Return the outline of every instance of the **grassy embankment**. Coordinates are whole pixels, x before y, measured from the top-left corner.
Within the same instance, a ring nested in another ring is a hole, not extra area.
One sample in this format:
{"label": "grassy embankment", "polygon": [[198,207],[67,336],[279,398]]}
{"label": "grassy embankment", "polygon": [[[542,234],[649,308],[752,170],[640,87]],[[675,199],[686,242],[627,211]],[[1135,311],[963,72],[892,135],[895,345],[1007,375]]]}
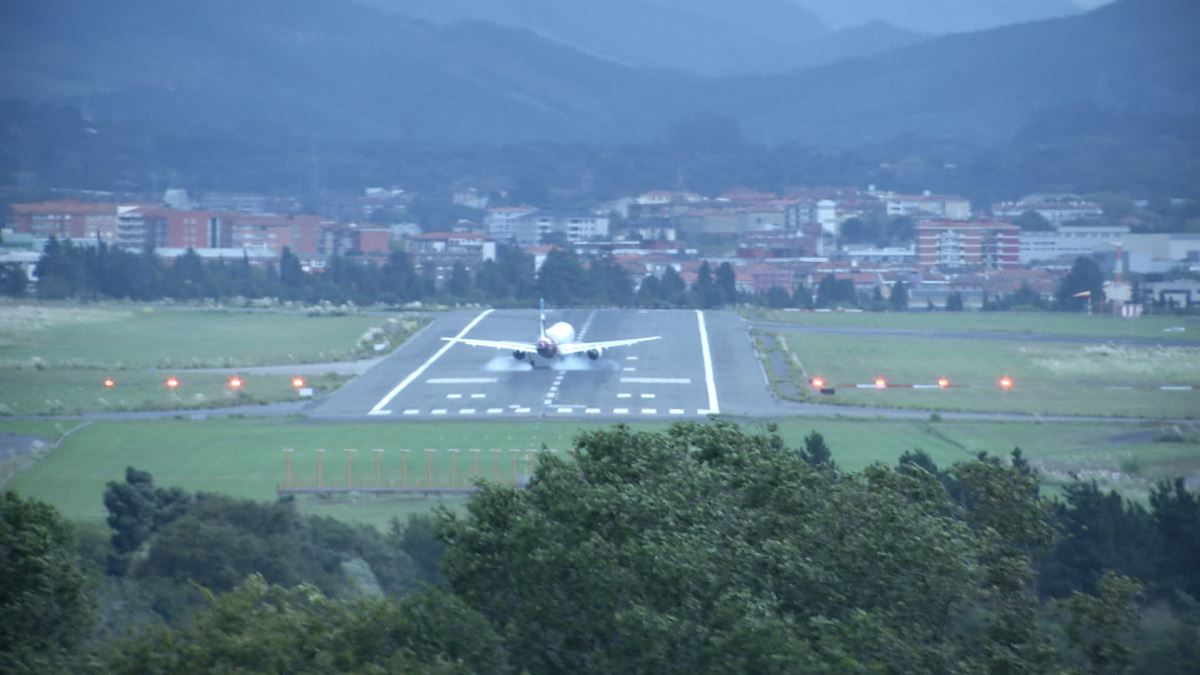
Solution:
{"label": "grassy embankment", "polygon": [[[92,411],[185,409],[294,400],[290,372],[245,376],[243,389],[236,393],[227,387],[228,373],[197,371],[212,368],[234,369],[258,366],[332,362],[374,356],[374,344],[396,345],[418,326],[412,319],[357,315],[311,317],[298,310],[259,312],[190,308],[160,308],[118,305],[80,306],[61,304],[6,304],[0,308],[0,415],[69,414]],[[319,389],[336,388],[345,378],[337,374],[308,378]],[[172,392],[163,385],[169,374],[179,377],[182,386]],[[107,376],[116,379],[116,387],[106,388],[101,384]],[[373,327],[383,331],[368,339],[366,333]]]}
{"label": "grassy embankment", "polygon": [[[189,490],[215,491],[246,498],[272,499],[285,474],[285,448],[294,448],[292,459],[297,482],[315,483],[317,448],[325,448],[324,473],[327,484],[344,485],[348,447],[358,451],[350,456],[355,485],[374,486],[374,448],[383,448],[381,484],[398,486],[403,480],[404,448],[408,448],[408,485],[426,485],[426,462],[432,459],[433,485],[449,485],[453,463],[457,485],[471,482],[472,448],[478,448],[477,477],[510,482],[514,457],[520,474],[539,454],[526,451],[544,445],[563,453],[584,426],[570,422],[416,423],[317,424],[283,420],[231,420],[177,420],[94,423],[71,436],[60,447],[13,480],[9,487],[51,502],[71,518],[87,522],[101,522],[105,513],[100,498],[107,480],[119,480],[128,464],[152,472],[159,485],[178,485]],[[790,447],[802,447],[804,435],[816,430],[824,435],[841,467],[854,471],[876,461],[892,463],[905,451],[921,447],[943,467],[983,452],[1006,456],[1018,445],[1043,473],[1049,487],[1070,480],[1071,473],[1141,499],[1156,479],[1200,472],[1200,434],[1193,428],[1174,438],[1170,428],[1108,424],[956,423],[833,420],[782,420],[779,429]],[[299,500],[302,510],[383,526],[391,517],[428,509],[440,502],[459,508],[463,500],[358,496],[323,499],[306,497]],[[0,431],[12,428],[13,422],[1,422]],[[662,425],[637,426],[650,430]]]}

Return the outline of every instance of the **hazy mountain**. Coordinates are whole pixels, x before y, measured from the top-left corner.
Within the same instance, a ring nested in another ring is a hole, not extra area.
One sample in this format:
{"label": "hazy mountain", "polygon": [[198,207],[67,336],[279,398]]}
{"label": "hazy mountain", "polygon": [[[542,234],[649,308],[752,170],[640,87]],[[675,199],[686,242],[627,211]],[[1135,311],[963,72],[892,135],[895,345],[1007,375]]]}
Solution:
{"label": "hazy mountain", "polygon": [[646,109],[670,111],[681,78],[640,72],[592,57],[530,33],[477,22],[441,27],[350,3],[321,0],[285,2],[60,0],[8,3],[0,13],[0,90],[10,97],[77,102],[90,116],[126,124],[184,129],[256,125],[328,137],[418,137],[430,140],[526,139],[544,138],[598,141],[660,133]]}
{"label": "hazy mountain", "polygon": [[[1197,116],[1200,50],[1193,34],[1200,21],[1200,3],[1165,0],[1125,0],[1084,15],[937,38],[867,57],[783,75],[708,80],[647,68],[633,68],[575,50],[527,31],[481,22],[436,24],[350,3],[319,0],[298,2],[57,0],[6,4],[0,12],[0,90],[9,98],[73,102],[97,120],[139,128],[175,130],[245,128],[290,132],[320,138],[409,138],[440,142],[507,142],[542,139],[609,143],[667,137],[698,138],[696,130],[718,129],[725,145],[736,140],[738,125],[748,138],[769,143],[797,140],[817,145],[877,143],[901,136],[995,144],[1012,138],[1033,122],[1050,129],[1044,120],[1066,109],[1138,116]],[[877,24],[854,29],[880,43],[891,28]],[[852,32],[814,38],[833,41],[827,51],[853,42]]]}
{"label": "hazy mountain", "polygon": [[816,14],[826,23],[835,28],[847,28],[871,21],[883,21],[907,30],[929,34],[942,34],[982,30],[1017,23],[1076,15],[1082,12],[1080,4],[1071,0],[903,0],[797,0],[802,5]]}
{"label": "hazy mountain", "polygon": [[[800,66],[827,62],[831,59],[812,60],[797,56],[796,49],[831,32],[818,16],[790,0],[756,0],[752,4],[739,0],[622,0],[577,0],[550,2],[543,0],[359,0],[386,11],[445,24],[466,20],[480,20],[532,31],[540,35],[597,56],[628,65],[657,67],[706,75],[758,74],[785,71]],[[858,44],[854,54],[862,54],[867,45]]]}
{"label": "hazy mountain", "polygon": [[1200,22],[1200,3],[1171,0],[1123,0],[1079,16],[1013,25],[981,32],[944,36],[884,54],[788,75],[732,82],[720,98],[717,112],[739,120],[750,137],[770,143],[786,140],[857,145],[915,133],[930,138],[949,138],[987,144],[1005,141],[1041,116],[1067,108],[1146,117],[1195,118],[1200,111],[1200,44],[1193,35]]}

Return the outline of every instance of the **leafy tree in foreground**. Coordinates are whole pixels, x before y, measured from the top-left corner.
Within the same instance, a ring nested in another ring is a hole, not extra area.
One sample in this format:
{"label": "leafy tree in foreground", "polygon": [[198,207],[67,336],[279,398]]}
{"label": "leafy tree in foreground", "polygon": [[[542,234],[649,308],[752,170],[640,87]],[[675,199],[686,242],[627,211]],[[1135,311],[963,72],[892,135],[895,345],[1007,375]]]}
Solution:
{"label": "leafy tree in foreground", "polygon": [[114,643],[101,657],[101,672],[149,674],[216,672],[308,673],[356,672],[371,673],[508,673],[509,669],[503,645],[490,627],[479,615],[451,596],[432,589],[415,594],[398,603],[384,600],[363,600],[352,603],[329,599],[311,585],[287,589],[267,584],[260,576],[253,576],[229,593],[212,599],[212,608],[202,613],[184,630],[157,628],[138,638]]}
{"label": "leafy tree in foreground", "polygon": [[62,667],[61,660],[69,654],[70,650],[88,636],[93,617],[94,602],[80,568],[71,526],[50,505],[34,500],[26,500],[10,490],[0,493],[0,669],[9,672],[52,672]]}
{"label": "leafy tree in foreground", "polygon": [[[1071,311],[1083,311],[1089,304],[1089,298],[1092,307],[1100,307],[1105,299],[1103,288],[1104,276],[1095,260],[1087,257],[1078,257],[1074,262],[1071,269],[1061,282],[1055,295],[1059,309]],[[1085,292],[1090,293],[1090,297],[1074,297]]]}
{"label": "leafy tree in foreground", "polygon": [[812,466],[775,436],[750,435],[731,423],[678,424],[661,433],[636,433],[622,426],[583,434],[569,457],[544,457],[527,490],[487,486],[470,502],[466,516],[442,513],[442,533],[449,546],[442,567],[450,589],[500,629],[516,668],[531,672],[843,672],[860,670],[897,672],[1034,671],[1051,667],[1054,654],[1018,622],[1029,607],[1029,567],[1025,547],[1040,540],[1046,526],[1040,501],[1016,470],[976,460],[957,476],[972,507],[996,509],[994,515],[967,513],[935,477],[925,471],[896,471],[876,464],[860,474],[841,475]]}

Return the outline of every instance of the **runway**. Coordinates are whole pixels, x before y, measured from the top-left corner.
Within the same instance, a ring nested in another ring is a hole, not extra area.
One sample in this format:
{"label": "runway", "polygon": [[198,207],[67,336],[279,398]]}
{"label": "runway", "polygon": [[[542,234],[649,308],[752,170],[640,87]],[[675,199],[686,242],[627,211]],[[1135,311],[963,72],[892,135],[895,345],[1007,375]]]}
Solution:
{"label": "runway", "polygon": [[595,362],[582,355],[556,359],[515,360],[510,352],[446,342],[444,336],[533,341],[537,336],[537,310],[507,310],[455,311],[440,317],[390,355],[309,411],[310,418],[359,418],[375,420],[450,419],[462,420],[523,419],[669,420],[704,418],[712,414],[757,415],[776,413],[777,403],[770,392],[741,318],[734,313],[679,310],[566,309],[548,311],[548,323],[567,321],[575,327],[578,341],[597,341],[661,335],[663,339],[605,351]]}

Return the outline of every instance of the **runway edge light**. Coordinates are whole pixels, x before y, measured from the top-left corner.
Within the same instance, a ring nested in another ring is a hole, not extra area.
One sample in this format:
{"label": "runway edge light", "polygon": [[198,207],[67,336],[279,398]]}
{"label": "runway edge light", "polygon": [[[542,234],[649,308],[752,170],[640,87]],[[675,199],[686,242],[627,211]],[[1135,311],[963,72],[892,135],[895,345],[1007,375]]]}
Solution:
{"label": "runway edge light", "polygon": [[1002,390],[1010,390],[1014,387],[1015,383],[1012,377],[1008,375],[1003,375],[999,380],[999,385]]}

